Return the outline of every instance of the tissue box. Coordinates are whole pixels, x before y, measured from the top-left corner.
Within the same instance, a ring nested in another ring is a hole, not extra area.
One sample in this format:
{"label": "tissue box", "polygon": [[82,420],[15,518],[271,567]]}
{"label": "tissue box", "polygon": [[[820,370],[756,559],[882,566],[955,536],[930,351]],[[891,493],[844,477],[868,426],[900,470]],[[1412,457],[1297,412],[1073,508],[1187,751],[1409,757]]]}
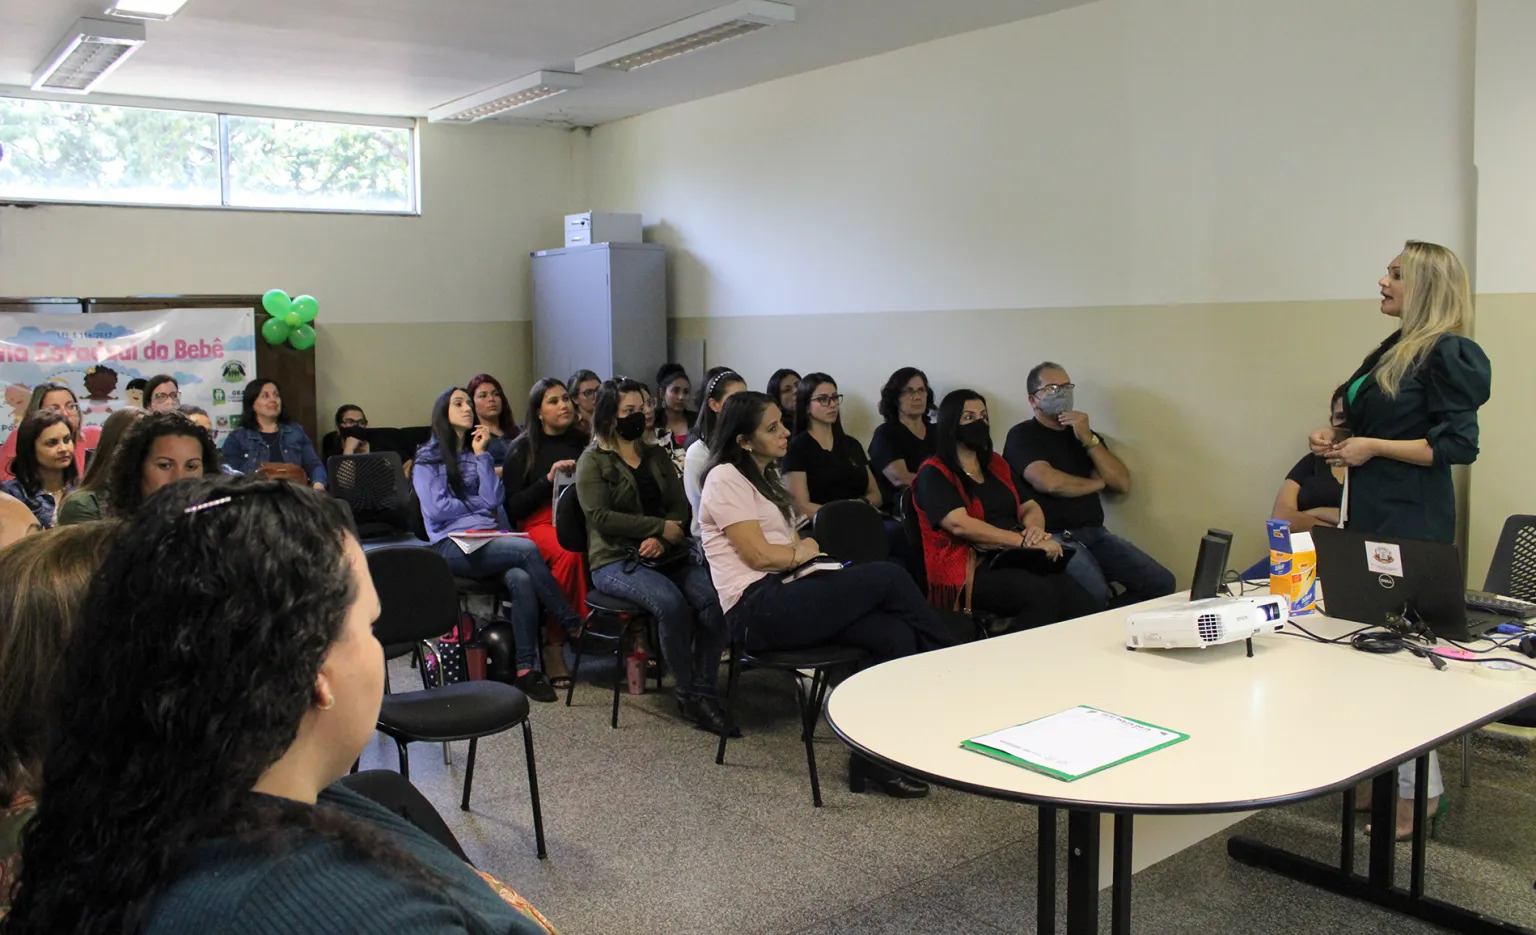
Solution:
{"label": "tissue box", "polygon": [[1317,601],[1316,551],[1309,532],[1292,533],[1287,521],[1270,519],[1267,523],[1270,552],[1270,594],[1285,596],[1290,603],[1290,615],[1315,614]]}

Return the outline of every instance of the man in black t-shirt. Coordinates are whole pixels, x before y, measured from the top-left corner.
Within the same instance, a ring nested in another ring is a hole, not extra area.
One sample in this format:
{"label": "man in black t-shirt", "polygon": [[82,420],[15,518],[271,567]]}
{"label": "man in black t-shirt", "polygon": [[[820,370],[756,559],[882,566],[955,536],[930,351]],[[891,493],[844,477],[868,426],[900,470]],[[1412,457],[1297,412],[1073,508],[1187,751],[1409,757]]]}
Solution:
{"label": "man in black t-shirt", "polygon": [[[1119,607],[1170,594],[1175,590],[1174,574],[1133,544],[1105,529],[1100,491],[1107,489],[1124,494],[1130,490],[1130,475],[1125,465],[1090,428],[1088,415],[1073,408],[1073,385],[1068,374],[1057,363],[1045,362],[1032,369],[1026,378],[1033,418],[1015,426],[1008,432],[1003,456],[1024,479],[1044,513],[1047,530],[1060,541],[1073,543],[1077,546],[1066,570],[1105,607]],[[1110,583],[1122,584],[1123,592],[1115,597]]]}

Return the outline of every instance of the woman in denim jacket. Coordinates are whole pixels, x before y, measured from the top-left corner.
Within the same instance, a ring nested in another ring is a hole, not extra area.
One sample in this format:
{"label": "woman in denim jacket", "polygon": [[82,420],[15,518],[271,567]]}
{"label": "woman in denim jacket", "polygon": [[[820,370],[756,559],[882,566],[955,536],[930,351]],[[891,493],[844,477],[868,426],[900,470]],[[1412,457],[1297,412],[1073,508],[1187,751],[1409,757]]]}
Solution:
{"label": "woman in denim jacket", "polygon": [[243,408],[238,427],[225,440],[222,450],[226,464],[243,474],[255,473],[263,463],[280,462],[300,466],[315,489],[326,490],[327,472],[302,427],[288,418],[283,409],[280,389],[274,380],[259,377],[246,385],[243,397]]}

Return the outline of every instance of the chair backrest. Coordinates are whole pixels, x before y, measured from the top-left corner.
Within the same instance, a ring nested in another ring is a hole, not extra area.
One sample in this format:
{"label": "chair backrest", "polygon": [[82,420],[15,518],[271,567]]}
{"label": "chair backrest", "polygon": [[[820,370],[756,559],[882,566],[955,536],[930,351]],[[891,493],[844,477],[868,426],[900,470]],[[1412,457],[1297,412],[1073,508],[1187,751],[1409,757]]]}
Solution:
{"label": "chair backrest", "polygon": [[459,622],[460,608],[453,575],[446,560],[433,549],[420,546],[396,546],[376,549],[366,553],[368,568],[381,603],[381,613],[374,627],[375,636],[383,645],[406,644],[436,637],[453,630]]}
{"label": "chair backrest", "polygon": [[337,455],[330,458],[327,465],[329,491],[334,497],[346,501],[351,508],[360,528],[385,526],[384,532],[409,530],[410,489],[403,474],[402,462],[396,452],[387,451],[363,454]]}
{"label": "chair backrest", "polygon": [[1536,599],[1536,516],[1517,514],[1507,517],[1489,568],[1483,590],[1530,601]]}
{"label": "chair backrest", "polygon": [[409,496],[407,512],[407,522],[409,530],[419,539],[424,542],[430,541],[424,517],[418,496],[413,485],[409,492]]}
{"label": "chair backrest", "polygon": [[813,534],[824,553],[845,562],[860,563],[885,560],[889,554],[889,541],[886,536],[883,518],[875,508],[863,500],[841,500],[822,505],[813,518]]}
{"label": "chair backrest", "polygon": [[916,563],[916,569],[921,571],[926,577],[926,568],[920,526],[921,521],[915,506],[913,487],[909,485],[901,490],[898,506],[903,532],[907,543],[910,560]]}
{"label": "chair backrest", "polygon": [[581,554],[586,553],[588,542],[585,518],[574,486],[569,486],[560,494],[555,509],[554,519],[558,544],[566,551]]}

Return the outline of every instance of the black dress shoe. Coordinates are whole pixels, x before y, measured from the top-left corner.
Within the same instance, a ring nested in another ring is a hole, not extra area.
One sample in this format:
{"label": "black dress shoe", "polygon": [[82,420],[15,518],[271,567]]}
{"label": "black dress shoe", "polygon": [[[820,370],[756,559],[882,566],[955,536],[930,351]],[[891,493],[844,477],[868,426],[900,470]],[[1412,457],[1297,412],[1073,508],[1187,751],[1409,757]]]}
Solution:
{"label": "black dress shoe", "polygon": [[557,701],[557,694],[543,673],[535,669],[515,678],[512,684],[526,695],[530,700],[547,703]]}
{"label": "black dress shoe", "polygon": [[891,798],[908,799],[926,797],[931,789],[926,783],[900,774],[856,755],[851,755],[849,765],[849,790],[856,794],[866,792],[869,783],[873,783]]}
{"label": "black dress shoe", "polygon": [[694,723],[696,727],[717,735],[733,738],[742,737],[741,731],[733,724],[714,698],[705,696],[687,696],[679,698],[679,707],[684,718]]}

